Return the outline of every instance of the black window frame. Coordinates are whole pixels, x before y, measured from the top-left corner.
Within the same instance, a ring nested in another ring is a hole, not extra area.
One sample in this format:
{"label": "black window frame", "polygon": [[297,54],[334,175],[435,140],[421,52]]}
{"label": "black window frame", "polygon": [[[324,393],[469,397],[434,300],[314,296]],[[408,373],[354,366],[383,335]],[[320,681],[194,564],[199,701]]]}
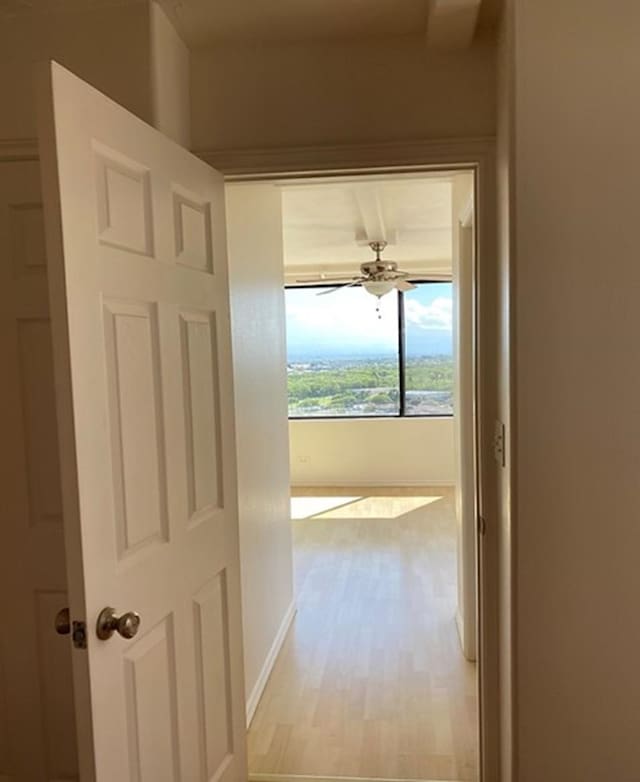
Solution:
{"label": "black window frame", "polygon": [[[389,414],[364,416],[365,415],[320,415],[300,416],[288,415],[288,420],[295,421],[325,421],[360,420],[364,421],[375,420],[392,420],[405,419],[409,420],[426,419],[449,419],[453,418],[454,413],[425,414],[413,415],[406,413],[406,354],[404,292],[398,289],[398,340],[399,412],[394,415]],[[336,288],[336,283],[315,283],[301,284],[285,284],[284,288],[285,292],[290,289],[308,289]],[[415,285],[453,283],[453,279],[414,278],[411,280]],[[355,287],[363,287],[360,283]]]}

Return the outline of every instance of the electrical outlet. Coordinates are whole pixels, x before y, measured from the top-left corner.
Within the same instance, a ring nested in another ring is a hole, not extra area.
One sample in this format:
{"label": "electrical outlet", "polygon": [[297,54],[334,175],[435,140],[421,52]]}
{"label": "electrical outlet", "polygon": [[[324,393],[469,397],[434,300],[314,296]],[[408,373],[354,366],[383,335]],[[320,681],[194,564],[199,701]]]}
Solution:
{"label": "electrical outlet", "polygon": [[495,423],[493,443],[494,459],[501,467],[505,467],[506,463],[505,444],[505,425],[500,421],[496,421]]}

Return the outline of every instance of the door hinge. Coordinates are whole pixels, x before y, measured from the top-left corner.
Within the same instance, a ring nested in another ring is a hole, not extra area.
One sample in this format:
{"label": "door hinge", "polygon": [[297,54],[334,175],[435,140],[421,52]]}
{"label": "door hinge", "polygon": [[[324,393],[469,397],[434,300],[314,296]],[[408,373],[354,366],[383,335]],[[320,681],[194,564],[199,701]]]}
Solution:
{"label": "door hinge", "polygon": [[87,642],[86,623],[82,621],[73,621],[72,626],[72,640],[74,648],[79,649],[87,649]]}
{"label": "door hinge", "polygon": [[479,515],[478,518],[478,535],[483,536],[485,535],[486,531],[486,522],[483,516]]}

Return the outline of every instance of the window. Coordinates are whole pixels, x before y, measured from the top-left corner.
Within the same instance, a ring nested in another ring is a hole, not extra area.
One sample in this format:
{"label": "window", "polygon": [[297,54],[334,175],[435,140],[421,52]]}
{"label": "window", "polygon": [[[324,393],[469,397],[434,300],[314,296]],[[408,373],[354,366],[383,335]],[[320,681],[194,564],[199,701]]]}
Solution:
{"label": "window", "polygon": [[431,416],[451,415],[453,408],[452,283],[421,282],[415,289],[403,294],[393,291],[379,300],[380,312],[375,312],[378,300],[358,285],[329,293],[330,287],[289,287],[285,292],[286,303],[289,416],[296,418]]}
{"label": "window", "polygon": [[404,413],[409,416],[432,415],[453,415],[453,389],[452,284],[448,283],[423,283],[402,295],[404,310],[404,388]]}

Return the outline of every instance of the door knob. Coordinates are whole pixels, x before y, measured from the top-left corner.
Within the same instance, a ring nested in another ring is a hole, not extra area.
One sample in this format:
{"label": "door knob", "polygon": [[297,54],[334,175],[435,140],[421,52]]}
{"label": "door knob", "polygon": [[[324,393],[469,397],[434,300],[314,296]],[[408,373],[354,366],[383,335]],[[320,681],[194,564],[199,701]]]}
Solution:
{"label": "door knob", "polygon": [[106,607],[101,612],[98,618],[96,630],[98,638],[102,640],[107,640],[116,632],[122,637],[126,639],[131,639],[137,634],[141,620],[139,615],[135,612],[127,612],[118,617],[113,607]]}
{"label": "door knob", "polygon": [[55,618],[55,632],[61,635],[69,635],[71,630],[69,607],[65,607],[58,611]]}

